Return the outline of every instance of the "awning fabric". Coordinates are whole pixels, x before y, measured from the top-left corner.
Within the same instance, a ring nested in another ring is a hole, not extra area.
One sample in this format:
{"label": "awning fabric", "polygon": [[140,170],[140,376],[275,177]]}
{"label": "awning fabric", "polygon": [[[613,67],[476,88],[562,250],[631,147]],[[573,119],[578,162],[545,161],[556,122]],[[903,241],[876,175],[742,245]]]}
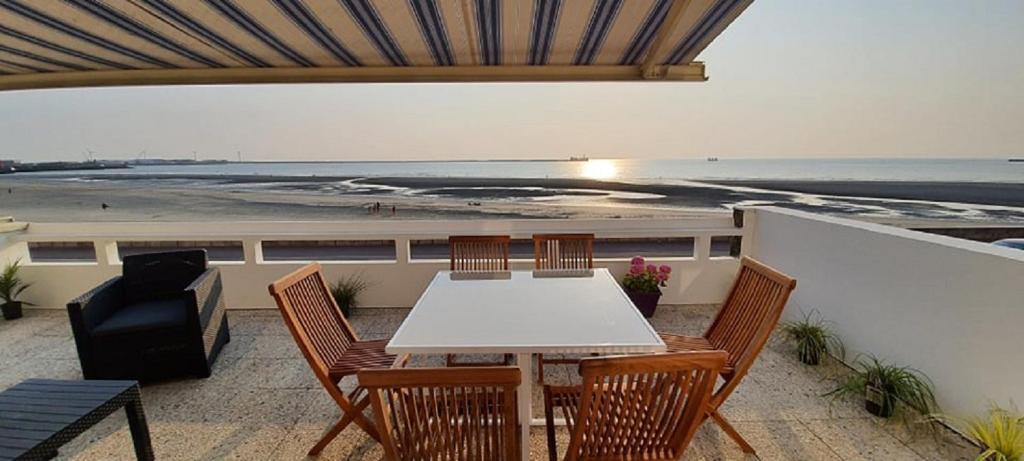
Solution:
{"label": "awning fabric", "polygon": [[227,83],[317,82],[565,81],[646,80],[706,81],[703,63],[694,60],[753,0],[0,0],[0,90],[78,86]]}

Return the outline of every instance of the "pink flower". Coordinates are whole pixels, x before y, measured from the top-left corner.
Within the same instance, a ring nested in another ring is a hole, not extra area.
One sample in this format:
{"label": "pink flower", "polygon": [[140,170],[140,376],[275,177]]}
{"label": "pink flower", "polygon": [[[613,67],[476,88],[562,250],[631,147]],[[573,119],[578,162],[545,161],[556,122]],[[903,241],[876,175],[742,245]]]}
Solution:
{"label": "pink flower", "polygon": [[650,264],[646,266],[646,271],[649,272],[653,272],[651,273],[657,272],[657,268],[655,265],[651,264]]}
{"label": "pink flower", "polygon": [[631,260],[631,265],[638,266],[643,266],[645,262],[644,258],[640,256],[634,256]]}
{"label": "pink flower", "polygon": [[661,265],[659,268],[659,272],[666,274],[666,275],[671,273],[671,267],[667,265]]}
{"label": "pink flower", "polygon": [[631,267],[629,271],[630,275],[636,276],[640,275],[643,271],[643,267],[639,265],[635,265]]}
{"label": "pink flower", "polygon": [[659,272],[656,276],[656,277],[659,282],[663,282],[667,281],[669,277],[667,273],[663,272]]}

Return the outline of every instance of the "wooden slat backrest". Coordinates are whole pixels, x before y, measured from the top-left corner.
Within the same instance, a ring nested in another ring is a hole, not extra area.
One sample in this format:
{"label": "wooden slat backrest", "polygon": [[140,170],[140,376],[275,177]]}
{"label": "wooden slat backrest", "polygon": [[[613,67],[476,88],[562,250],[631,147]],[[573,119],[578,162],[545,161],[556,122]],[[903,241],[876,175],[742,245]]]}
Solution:
{"label": "wooden slat backrest", "polygon": [[439,368],[363,370],[358,373],[359,384],[370,391],[376,417],[378,431],[381,435],[386,459],[391,461],[466,460],[520,460],[520,449],[518,439],[517,389],[521,381],[520,370],[514,367],[479,367],[470,369]]}
{"label": "wooden slat backrest", "polygon": [[510,236],[450,236],[449,240],[450,254],[450,271],[509,271],[509,254]]}
{"label": "wooden slat backrest", "polygon": [[705,334],[705,338],[717,349],[726,350],[729,354],[729,364],[734,370],[732,374],[740,377],[745,374],[764,346],[778,322],[790,295],[796,284],[795,280],[749,257],[743,257],[741,261],[741,269],[727,298],[712,324]]}
{"label": "wooden slat backrest", "polygon": [[533,236],[535,259],[535,268],[539,270],[586,269],[593,269],[593,252],[594,234],[536,234]]}
{"label": "wooden slat backrest", "polygon": [[286,276],[270,285],[269,290],[277,303],[285,322],[310,365],[322,381],[331,381],[327,378],[329,368],[358,340],[358,336],[342,314],[332,295],[318,263],[312,263]]}
{"label": "wooden slat backrest", "polygon": [[624,356],[581,359],[580,370],[583,381],[583,389],[575,424],[566,454],[566,461],[585,460],[675,460],[680,458],[703,419],[707,404],[720,370],[726,361],[727,354],[722,351],[703,351],[637,356]]}

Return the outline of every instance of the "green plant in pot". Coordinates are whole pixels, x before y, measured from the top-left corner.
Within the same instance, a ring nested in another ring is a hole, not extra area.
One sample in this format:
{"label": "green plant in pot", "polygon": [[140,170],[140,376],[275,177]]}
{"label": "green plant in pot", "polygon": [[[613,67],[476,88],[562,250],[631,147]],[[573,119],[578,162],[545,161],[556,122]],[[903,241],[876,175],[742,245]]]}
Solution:
{"label": "green plant in pot", "polygon": [[6,265],[0,275],[0,299],[3,303],[0,307],[4,319],[9,320],[13,320],[22,317],[22,304],[32,305],[29,303],[18,300],[18,296],[32,285],[23,283],[18,273],[20,269],[20,259]]}
{"label": "green plant in pot", "polygon": [[942,415],[936,415],[936,419],[950,422],[959,428],[963,434],[982,447],[983,451],[976,457],[975,461],[1024,461],[1024,415],[1011,403],[1010,408],[1005,409],[993,403],[985,415],[962,419],[949,417]]}
{"label": "green plant in pot", "polygon": [[339,278],[331,287],[331,292],[336,302],[341,309],[344,316],[348,318],[354,308],[358,307],[359,297],[370,286],[362,277],[361,273],[357,273]]}
{"label": "green plant in pot", "polygon": [[805,314],[802,320],[782,323],[781,331],[786,341],[795,346],[799,358],[802,363],[809,365],[818,365],[823,357],[831,354],[841,359],[845,359],[845,348],[838,336],[832,331],[829,323],[824,321],[815,309]]}
{"label": "green plant in pot", "polygon": [[919,371],[912,368],[890,365],[874,357],[866,359],[859,358],[855,363],[854,372],[843,384],[825,395],[835,398],[850,396],[863,396],[865,400],[865,409],[871,414],[884,418],[888,418],[896,414],[906,415],[908,410],[923,415],[931,415],[937,407],[932,383],[929,378]]}
{"label": "green plant in pot", "polygon": [[662,293],[660,288],[666,286],[672,269],[668,265],[663,265],[659,267],[652,264],[647,264],[643,257],[637,256],[631,259],[629,272],[624,276],[622,284],[627,295],[644,317],[649,318],[653,316]]}

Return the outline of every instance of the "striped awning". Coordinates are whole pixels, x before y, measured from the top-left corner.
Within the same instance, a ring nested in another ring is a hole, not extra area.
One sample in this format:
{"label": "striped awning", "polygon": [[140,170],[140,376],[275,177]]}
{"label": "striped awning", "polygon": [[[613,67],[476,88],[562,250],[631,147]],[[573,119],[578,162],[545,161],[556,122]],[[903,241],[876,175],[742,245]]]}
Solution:
{"label": "striped awning", "polygon": [[693,59],[754,0],[0,0],[0,90],[80,86],[300,82],[579,81],[648,80],[705,81],[704,64]]}

